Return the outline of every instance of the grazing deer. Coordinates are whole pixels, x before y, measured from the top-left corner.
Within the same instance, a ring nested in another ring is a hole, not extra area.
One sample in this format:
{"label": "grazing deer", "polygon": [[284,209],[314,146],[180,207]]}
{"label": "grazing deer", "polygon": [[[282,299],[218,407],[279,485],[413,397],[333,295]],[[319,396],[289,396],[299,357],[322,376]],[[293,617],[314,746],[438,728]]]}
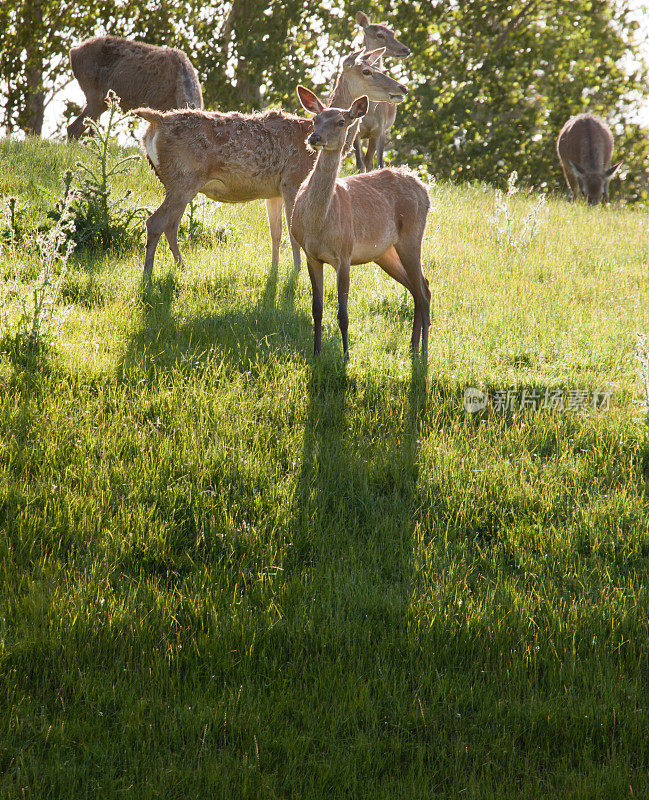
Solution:
{"label": "grazing deer", "polygon": [[[396,118],[396,105],[392,103],[377,103],[371,102],[368,112],[360,123],[359,133],[354,142],[357,168],[361,173],[373,169],[374,154],[376,153],[377,168],[383,168],[383,155],[387,136]],[[363,30],[365,50],[373,51],[379,48],[385,48],[385,55],[400,59],[407,58],[411,52],[410,48],[398,41],[393,30],[384,23],[371,23],[369,17],[362,12],[357,12],[355,21]],[[362,140],[367,140],[367,150],[363,155]],[[379,61],[377,68],[382,69],[382,65]]]}
{"label": "grazing deer", "polygon": [[321,351],[321,325],[323,309],[323,263],[331,264],[337,272],[338,320],[342,338],[344,357],[348,359],[348,315],[347,308],[350,266],[373,261],[411,292],[415,305],[411,345],[413,355],[418,352],[421,336],[422,357],[426,358],[430,317],[430,291],[421,266],[422,243],[430,202],[426,187],[417,178],[398,169],[387,168],[342,179],[338,177],[347,130],[368,111],[368,99],[365,95],[353,101],[348,109],[325,108],[315,94],[300,85],[297,90],[303,107],[315,115],[313,129],[307,143],[319,152],[314,167],[300,188],[294,203],[291,225],[292,234],[305,251],[313,291],[312,308],[314,323],[314,354]]}
{"label": "grazing deer", "polygon": [[[137,109],[134,113],[151,123],[142,138],[147,155],[165,190],[164,203],[147,219],[147,240],[143,278],[151,276],[158,239],[164,233],[177,264],[182,263],[177,240],[178,227],[186,206],[199,191],[219,202],[242,202],[258,199],[266,200],[272,247],[272,266],[277,268],[282,228],[282,203],[289,223],[294,200],[300,185],[313,166],[315,154],[307,148],[305,140],[312,131],[312,121],[279,111],[251,114],[208,112],[190,110],[162,113],[149,109]],[[405,98],[407,88],[372,66],[382,53],[361,53],[350,54],[344,61],[332,97],[340,102],[351,102],[352,96],[365,93],[377,101],[389,99],[399,102]],[[300,269],[300,246],[291,236],[295,271]],[[352,131],[348,139],[350,147],[353,139]]]}
{"label": "grazing deer", "polygon": [[97,120],[106,108],[105,99],[108,91],[112,90],[119,96],[121,108],[126,111],[143,106],[164,110],[187,107],[203,109],[203,98],[197,75],[187,56],[181,50],[157,46],[113,36],[91,38],[71,50],[70,57],[72,71],[86,97],[86,105],[82,112],[67,128],[68,138],[78,138],[82,135],[86,116]]}
{"label": "grazing deer", "polygon": [[597,205],[600,201],[608,203],[608,189],[609,181],[619,168],[622,162],[611,166],[611,159],[613,148],[613,137],[609,127],[602,119],[590,114],[580,114],[570,118],[562,128],[557,141],[557,151],[569,189],[572,200],[576,200],[581,192],[590,205]]}

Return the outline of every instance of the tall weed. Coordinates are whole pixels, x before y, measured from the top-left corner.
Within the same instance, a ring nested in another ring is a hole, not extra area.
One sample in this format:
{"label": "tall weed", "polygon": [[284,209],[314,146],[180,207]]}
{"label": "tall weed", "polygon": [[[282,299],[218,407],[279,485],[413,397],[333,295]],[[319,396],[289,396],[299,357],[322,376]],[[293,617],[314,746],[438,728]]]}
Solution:
{"label": "tall weed", "polygon": [[509,176],[507,192],[497,189],[495,193],[494,206],[494,214],[490,221],[498,248],[505,250],[519,250],[530,244],[537,234],[539,229],[545,220],[545,214],[547,207],[547,201],[544,195],[539,196],[527,212],[522,214],[516,212],[513,207],[512,200],[519,190],[516,184],[518,177],[517,172],[513,171]]}
{"label": "tall weed", "polygon": [[[77,199],[76,192],[69,189],[59,209],[59,218],[49,230],[26,236],[20,252],[13,241],[8,246],[14,273],[0,285],[0,349],[9,354],[15,366],[27,367],[42,357],[55,337],[57,331],[65,317],[65,311],[57,310],[60,290],[67,273],[69,260],[75,246],[73,206]],[[40,262],[40,269],[35,280],[27,284],[22,280],[21,271],[22,260],[28,252],[35,254]]]}
{"label": "tall weed", "polygon": [[112,185],[115,178],[129,171],[133,162],[139,159],[139,155],[114,156],[111,152],[111,145],[115,134],[128,117],[122,115],[116,95],[110,91],[107,97],[108,114],[105,124],[89,119],[90,134],[82,141],[89,157],[84,161],[76,161],[76,175],[66,173],[63,197],[48,216],[56,222],[60,219],[62,206],[65,202],[75,177],[79,183],[72,208],[75,222],[73,240],[76,247],[96,250],[121,249],[135,243],[141,237],[143,221],[149,213],[147,209],[128,204],[132,193],[130,189],[116,196]]}

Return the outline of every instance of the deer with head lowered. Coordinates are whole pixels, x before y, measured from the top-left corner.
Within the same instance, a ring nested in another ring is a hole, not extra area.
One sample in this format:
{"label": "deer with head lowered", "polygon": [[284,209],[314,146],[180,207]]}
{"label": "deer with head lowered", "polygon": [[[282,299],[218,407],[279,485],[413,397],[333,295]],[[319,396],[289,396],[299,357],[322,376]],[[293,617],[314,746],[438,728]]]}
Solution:
{"label": "deer with head lowered", "polygon": [[314,351],[317,356],[321,349],[321,325],[323,309],[323,263],[332,264],[337,274],[338,320],[342,338],[344,357],[348,360],[348,302],[350,266],[373,261],[411,292],[414,300],[414,316],[411,343],[413,355],[418,354],[420,339],[422,356],[426,358],[430,317],[430,291],[421,266],[422,244],[430,202],[427,190],[421,181],[402,170],[389,168],[340,179],[338,175],[347,132],[368,110],[368,97],[355,99],[347,109],[325,107],[313,92],[299,85],[297,92],[304,108],[315,115],[313,130],[307,141],[318,153],[315,165],[300,189],[294,203],[291,225],[292,234],[305,251],[313,293],[312,308],[314,323]]}
{"label": "deer with head lowered", "polygon": [[120,100],[120,107],[125,111],[144,106],[160,110],[188,107],[202,109],[203,103],[201,88],[195,71],[186,54],[177,49],[157,46],[114,36],[103,36],[89,39],[70,51],[70,60],[73,73],[86,97],[86,105],[82,112],[67,128],[68,138],[78,138],[83,134],[85,117],[97,120],[106,108],[105,99],[109,90],[113,90]]}
{"label": "deer with head lowered", "polygon": [[[144,271],[145,280],[151,275],[157,243],[164,232],[176,262],[182,264],[177,238],[179,224],[187,204],[200,192],[219,202],[242,202],[258,199],[266,200],[272,247],[272,267],[277,268],[282,228],[282,205],[285,210],[288,225],[297,190],[313,165],[316,154],[306,146],[306,139],[312,131],[312,121],[279,111],[251,114],[208,112],[188,110],[162,113],[148,109],[137,109],[134,113],[150,123],[142,139],[148,158],[165,190],[165,197],[161,205],[147,220],[147,238]],[[332,96],[332,101],[347,103],[360,94],[366,94],[378,101],[388,99],[398,102],[404,100],[407,88],[374,67],[382,52],[366,53],[361,51],[345,57]],[[295,272],[300,269],[300,246],[291,236]],[[349,132],[348,147],[353,139],[355,129]]]}
{"label": "deer with head lowered", "polygon": [[[359,128],[359,133],[354,142],[357,168],[361,173],[373,169],[374,156],[376,152],[377,168],[384,167],[383,158],[386,138],[396,118],[396,104],[388,102],[370,102],[368,113],[362,119]],[[384,55],[404,60],[411,54],[410,48],[398,41],[393,30],[384,23],[372,23],[367,15],[359,11],[356,15],[356,22],[363,30],[363,43],[366,50],[373,51],[379,48],[384,48]],[[367,140],[367,150],[363,154],[362,140]],[[377,68],[382,69],[381,62]]]}
{"label": "deer with head lowered", "polygon": [[573,201],[582,193],[589,205],[596,205],[601,202],[608,202],[608,186],[610,180],[620,167],[621,161],[611,167],[611,158],[613,150],[613,137],[609,127],[602,119],[590,114],[580,114],[570,118],[562,128],[557,141],[557,152]]}

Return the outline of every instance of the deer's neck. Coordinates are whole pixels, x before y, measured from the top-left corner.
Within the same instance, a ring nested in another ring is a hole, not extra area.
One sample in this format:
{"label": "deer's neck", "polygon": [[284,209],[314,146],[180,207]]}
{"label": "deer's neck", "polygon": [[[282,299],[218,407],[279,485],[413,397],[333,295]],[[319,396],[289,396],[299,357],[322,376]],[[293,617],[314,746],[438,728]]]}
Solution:
{"label": "deer's neck", "polygon": [[341,151],[333,151],[321,150],[318,154],[315,165],[308,180],[306,191],[310,219],[324,221],[333,197],[335,184],[339,172],[341,160]]}
{"label": "deer's neck", "polygon": [[[346,109],[350,107],[352,103],[356,98],[352,96],[342,70],[338,76],[332,93],[328,101],[328,107]],[[356,120],[348,129],[343,152],[346,155],[350,149],[357,133],[360,121]]]}
{"label": "deer's neck", "polygon": [[345,78],[343,69],[341,70],[337,77],[336,83],[328,102],[328,107],[340,108],[344,109],[349,108],[355,98],[351,96],[348,84]]}

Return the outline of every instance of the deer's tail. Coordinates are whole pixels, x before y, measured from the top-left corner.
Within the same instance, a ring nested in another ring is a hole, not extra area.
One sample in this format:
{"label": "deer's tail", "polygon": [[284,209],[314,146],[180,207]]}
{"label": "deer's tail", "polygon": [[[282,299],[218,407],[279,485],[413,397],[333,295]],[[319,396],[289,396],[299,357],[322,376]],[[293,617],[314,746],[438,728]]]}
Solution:
{"label": "deer's tail", "polygon": [[161,112],[154,110],[150,108],[138,108],[133,110],[133,114],[142,118],[152,124],[158,124],[162,121],[164,116]]}

